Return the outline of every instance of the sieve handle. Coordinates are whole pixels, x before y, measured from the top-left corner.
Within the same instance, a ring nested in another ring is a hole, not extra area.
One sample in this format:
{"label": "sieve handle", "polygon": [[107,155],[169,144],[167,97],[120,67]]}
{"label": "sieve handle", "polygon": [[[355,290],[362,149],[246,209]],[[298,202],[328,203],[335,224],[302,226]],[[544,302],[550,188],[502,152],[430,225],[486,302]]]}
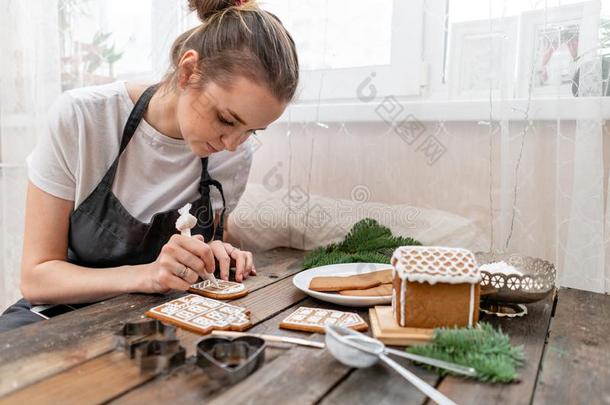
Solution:
{"label": "sieve handle", "polygon": [[387,348],[385,349],[386,353],[387,353],[406,358],[410,360],[418,362],[424,364],[448,370],[453,372],[459,374],[472,377],[476,375],[476,372],[474,368],[460,365],[453,363],[418,355],[393,349]]}
{"label": "sieve handle", "polygon": [[457,405],[457,404],[420,378],[397,363],[384,354],[383,353],[378,356],[391,367],[400,374],[418,389],[439,405]]}

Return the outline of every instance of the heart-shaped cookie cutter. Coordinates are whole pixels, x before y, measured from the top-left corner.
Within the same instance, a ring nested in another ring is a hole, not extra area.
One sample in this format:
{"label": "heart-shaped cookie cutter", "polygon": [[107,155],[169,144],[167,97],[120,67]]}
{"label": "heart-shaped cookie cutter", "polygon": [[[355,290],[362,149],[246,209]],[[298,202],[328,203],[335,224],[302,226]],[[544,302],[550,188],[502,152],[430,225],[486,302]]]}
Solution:
{"label": "heart-shaped cookie cutter", "polygon": [[266,344],[264,339],[252,336],[244,336],[233,339],[229,339],[220,337],[209,337],[202,340],[197,344],[197,358],[196,363],[200,367],[207,373],[210,378],[221,381],[226,384],[234,384],[242,380],[252,373],[264,363],[264,359]]}

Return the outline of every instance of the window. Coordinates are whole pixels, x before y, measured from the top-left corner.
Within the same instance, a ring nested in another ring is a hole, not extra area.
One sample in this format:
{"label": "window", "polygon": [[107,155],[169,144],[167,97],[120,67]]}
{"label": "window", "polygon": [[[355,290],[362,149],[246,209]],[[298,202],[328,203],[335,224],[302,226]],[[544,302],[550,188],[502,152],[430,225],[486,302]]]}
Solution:
{"label": "window", "polygon": [[[476,4],[469,0],[353,0],[346,2],[327,0],[261,0],[261,6],[277,15],[290,31],[297,45],[301,64],[301,80],[296,102],[284,117],[300,121],[360,121],[379,120],[374,107],[389,97],[395,102],[420,104],[409,106],[419,111],[420,116],[435,118],[441,110],[433,103],[469,100],[487,100],[491,89],[493,98],[507,100],[528,98],[530,78],[533,82],[531,95],[534,99],[557,98],[573,99],[578,94],[579,72],[584,55],[598,53],[602,61],[603,94],[610,95],[610,17],[610,2],[605,2],[600,12],[600,1],[554,0],[493,0]],[[185,1],[149,0],[133,0],[127,4],[118,0],[59,0],[63,89],[112,81],[118,79],[159,80],[167,70],[169,49],[174,39],[185,30],[200,24],[195,13],[188,13]],[[428,115],[422,110],[438,110]],[[446,106],[451,112],[455,106]]]}
{"label": "window", "polygon": [[352,0],[348,2],[325,0],[268,0],[261,3],[264,8],[274,13],[283,21],[295,40],[301,60],[302,78],[298,101],[304,103],[311,103],[335,101],[356,101],[359,85],[370,76],[375,81],[376,97],[393,96],[411,96],[420,94],[423,16],[423,0],[402,1],[398,0]]}
{"label": "window", "polygon": [[[598,54],[604,65],[610,65],[610,60],[602,56],[610,52],[610,30],[607,19],[603,18],[604,13],[610,12],[608,3],[600,13],[600,1],[556,0],[541,1],[521,0],[493,0],[474,7],[469,0],[447,0],[447,46],[443,48],[443,66],[440,79],[451,99],[463,99],[484,98],[489,95],[490,86],[498,98],[528,98],[531,86],[532,97],[563,97],[584,96],[579,89],[579,71],[582,63],[593,54]],[[607,94],[607,77],[604,88],[597,95]]]}
{"label": "window", "polygon": [[186,3],[161,0],[134,0],[127,2],[119,0],[60,0],[58,3],[61,52],[62,86],[64,90],[76,87],[106,83],[118,79],[159,80],[168,68],[168,53],[174,39],[185,30],[192,21],[187,18]]}

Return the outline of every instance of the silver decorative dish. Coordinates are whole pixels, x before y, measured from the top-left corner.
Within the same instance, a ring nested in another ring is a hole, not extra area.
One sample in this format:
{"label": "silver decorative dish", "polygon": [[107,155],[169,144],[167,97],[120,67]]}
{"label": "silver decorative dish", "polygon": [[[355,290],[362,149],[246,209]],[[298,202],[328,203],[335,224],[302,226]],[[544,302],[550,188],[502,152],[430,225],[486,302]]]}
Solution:
{"label": "silver decorative dish", "polygon": [[481,252],[474,253],[479,266],[490,263],[499,262],[504,262],[516,268],[521,274],[512,274],[492,273],[485,271],[481,271],[481,285],[482,299],[491,302],[521,304],[533,303],[543,299],[553,292],[555,288],[556,272],[554,264],[548,261],[538,258],[516,254]]}

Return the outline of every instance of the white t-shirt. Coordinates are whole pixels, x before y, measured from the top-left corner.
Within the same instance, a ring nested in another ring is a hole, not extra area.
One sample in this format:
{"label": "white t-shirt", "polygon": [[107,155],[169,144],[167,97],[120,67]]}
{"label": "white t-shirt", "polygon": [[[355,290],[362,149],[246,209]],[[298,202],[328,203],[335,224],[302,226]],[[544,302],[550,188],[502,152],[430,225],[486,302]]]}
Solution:
{"label": "white t-shirt", "polygon": [[[129,96],[124,82],[116,82],[106,85],[75,89],[65,93],[57,100],[48,113],[48,124],[45,131],[40,135],[36,146],[26,160],[29,180],[35,185],[46,192],[60,198],[74,201],[75,209],[86,199],[99,183],[117,155],[124,126],[134,105]],[[132,216],[143,222],[149,222],[155,213],[175,209],[198,198],[201,173],[201,160],[189,148],[184,140],[171,138],[157,131],[143,119],[121,157],[112,189],[115,195]],[[234,152],[222,151],[209,156],[208,169],[211,177],[222,184],[228,212],[234,209],[245,188],[252,160],[252,142],[246,141]],[[215,211],[222,208],[222,200],[215,188],[211,187],[212,206]]]}

